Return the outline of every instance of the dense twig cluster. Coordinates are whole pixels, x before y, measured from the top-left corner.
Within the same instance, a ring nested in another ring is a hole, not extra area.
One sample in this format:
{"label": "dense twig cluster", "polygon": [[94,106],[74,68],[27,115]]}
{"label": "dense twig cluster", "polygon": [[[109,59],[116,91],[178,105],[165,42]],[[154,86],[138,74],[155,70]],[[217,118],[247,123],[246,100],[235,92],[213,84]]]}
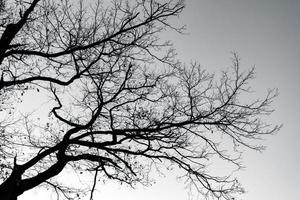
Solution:
{"label": "dense twig cluster", "polygon": [[[52,1],[34,0],[30,2],[24,1],[14,1],[1,12],[0,73],[1,102],[5,105],[8,101],[5,95],[21,99],[25,91],[34,91],[45,94],[48,101],[44,107],[49,113],[48,119],[43,122],[36,120],[30,115],[21,116],[16,112],[12,113],[14,119],[20,119],[12,124],[1,122],[0,128],[1,148],[0,155],[1,163],[0,170],[5,171],[0,191],[8,199],[13,199],[24,192],[40,185],[47,185],[55,190],[58,196],[62,195],[67,198],[77,198],[79,190],[70,187],[56,178],[64,169],[73,168],[78,174],[89,172],[94,173],[90,190],[91,200],[93,195],[98,177],[112,179],[131,185],[138,183],[149,184],[149,172],[159,165],[176,165],[183,171],[190,185],[207,198],[231,199],[234,194],[244,192],[237,180],[229,176],[214,176],[207,171],[208,161],[216,158],[240,167],[240,151],[245,147],[260,151],[261,147],[252,143],[263,135],[276,132],[279,127],[270,127],[260,118],[271,113],[269,106],[276,95],[276,91],[270,91],[266,97],[245,103],[240,96],[251,92],[247,82],[254,78],[254,68],[241,74],[238,55],[234,54],[233,65],[229,70],[224,72],[218,80],[195,63],[187,67],[175,60],[175,54],[170,42],[161,42],[159,36],[162,31],[170,29],[182,32],[183,28],[174,26],[168,22],[168,18],[179,14],[184,6],[182,1],[168,0],[170,1],[140,0],[133,2],[116,0],[108,2],[98,0],[90,5],[83,1]],[[2,109],[1,114],[7,113],[7,109]],[[10,15],[18,11],[19,15]]]}

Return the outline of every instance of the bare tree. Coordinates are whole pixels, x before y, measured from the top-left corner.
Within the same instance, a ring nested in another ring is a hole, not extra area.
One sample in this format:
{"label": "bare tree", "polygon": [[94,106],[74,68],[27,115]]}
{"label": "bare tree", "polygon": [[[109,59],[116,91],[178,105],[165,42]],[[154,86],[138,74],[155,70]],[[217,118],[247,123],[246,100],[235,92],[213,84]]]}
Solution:
{"label": "bare tree", "polygon": [[[233,54],[233,66],[216,78],[196,63],[186,66],[177,61],[171,43],[160,40],[160,33],[166,30],[173,30],[181,33],[184,28],[172,25],[167,19],[178,15],[184,7],[184,2],[177,0],[160,1],[150,0],[124,1],[68,1],[44,0],[18,1],[1,1],[0,79],[1,104],[0,145],[1,177],[0,194],[2,200],[13,200],[26,191],[36,187],[45,187],[52,188],[58,196],[73,199],[89,194],[91,200],[98,180],[113,180],[133,186],[137,184],[151,184],[150,172],[171,166],[176,166],[184,173],[182,177],[206,199],[230,199],[244,190],[235,178],[227,175],[216,175],[208,170],[208,165],[216,159],[230,163],[238,168],[242,167],[240,160],[241,152],[246,148],[261,150],[262,146],[256,142],[261,136],[278,131],[279,127],[267,124],[262,120],[263,116],[271,114],[270,104],[276,95],[276,91],[269,91],[265,98],[244,101],[242,97],[250,92],[249,81],[254,78],[254,69],[241,73],[238,55]],[[42,96],[48,103],[42,108],[48,111],[48,116],[36,117],[34,112],[28,115],[21,115],[16,108],[28,91]],[[76,187],[60,179],[66,169],[73,169],[76,173],[91,177],[90,188]]]}

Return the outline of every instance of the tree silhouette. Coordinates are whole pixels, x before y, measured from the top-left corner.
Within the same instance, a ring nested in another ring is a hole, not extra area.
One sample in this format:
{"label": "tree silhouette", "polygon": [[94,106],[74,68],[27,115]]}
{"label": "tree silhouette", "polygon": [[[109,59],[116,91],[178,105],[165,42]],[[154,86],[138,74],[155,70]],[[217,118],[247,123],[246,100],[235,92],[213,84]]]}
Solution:
{"label": "tree silhouette", "polygon": [[[240,169],[240,153],[246,148],[260,150],[264,148],[256,142],[262,135],[275,133],[280,127],[266,124],[261,117],[271,114],[270,104],[276,95],[276,91],[269,91],[265,98],[244,102],[242,96],[252,95],[249,81],[254,78],[254,69],[241,73],[238,55],[233,54],[233,65],[218,78],[204,70],[196,63],[186,66],[176,60],[176,55],[170,42],[161,41],[160,34],[168,29],[181,33],[184,29],[171,24],[168,19],[178,15],[184,9],[184,2],[177,0],[160,1],[150,0],[125,1],[115,0],[109,2],[103,1],[34,0],[30,1],[19,1],[7,0],[0,3],[1,30],[0,49],[1,78],[0,83],[1,102],[0,109],[0,162],[1,179],[0,192],[1,200],[13,200],[26,191],[36,187],[45,187],[53,189],[57,195],[69,199],[76,199],[89,193],[91,200],[99,177],[103,180],[113,180],[131,185],[140,184],[147,185],[151,183],[150,172],[171,166],[176,166],[183,172],[188,184],[208,199],[230,199],[244,190],[235,178],[227,175],[219,176],[209,172],[208,168],[210,161],[219,160],[230,163]],[[42,97],[47,102],[42,109],[48,113],[46,117],[37,111],[24,115],[17,108],[27,93]],[[59,178],[68,169],[72,169],[77,173],[91,179],[90,188],[77,187]]]}

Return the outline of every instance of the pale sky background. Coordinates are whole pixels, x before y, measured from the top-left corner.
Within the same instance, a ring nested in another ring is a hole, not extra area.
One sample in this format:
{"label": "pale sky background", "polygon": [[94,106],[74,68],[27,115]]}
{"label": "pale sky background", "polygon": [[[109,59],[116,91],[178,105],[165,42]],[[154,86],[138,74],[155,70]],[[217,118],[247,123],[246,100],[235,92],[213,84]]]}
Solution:
{"label": "pale sky background", "polygon": [[[244,153],[244,164],[248,167],[239,173],[241,182],[248,192],[240,197],[244,200],[283,200],[287,199],[294,200],[299,199],[300,193],[300,135],[299,131],[300,95],[300,42],[300,0],[186,0],[186,8],[179,19],[180,23],[186,24],[189,35],[179,35],[175,33],[168,33],[167,37],[173,41],[177,50],[179,58],[188,63],[192,60],[200,63],[211,72],[226,68],[230,65],[231,51],[236,51],[240,55],[243,69],[256,65],[257,77],[252,84],[258,95],[263,95],[267,88],[278,88],[281,93],[273,105],[276,110],[269,120],[275,124],[284,123],[283,127],[277,135],[267,137],[264,143],[268,148],[261,154],[250,150]],[[159,180],[157,184],[150,188],[133,190],[110,184],[100,187],[99,192],[95,199],[110,200],[188,200],[188,196],[183,184],[176,182],[175,174],[169,174],[166,178]],[[19,200],[40,199],[48,200],[47,194],[40,194],[35,191],[24,193]]]}

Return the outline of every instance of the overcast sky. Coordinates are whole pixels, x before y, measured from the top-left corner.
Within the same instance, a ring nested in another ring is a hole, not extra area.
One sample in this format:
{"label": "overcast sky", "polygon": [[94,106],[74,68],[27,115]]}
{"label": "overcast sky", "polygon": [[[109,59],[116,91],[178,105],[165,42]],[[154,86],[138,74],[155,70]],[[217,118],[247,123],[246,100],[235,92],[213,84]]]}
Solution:
{"label": "overcast sky", "polygon": [[[244,164],[248,167],[240,173],[241,182],[248,192],[242,196],[242,200],[280,200],[289,199],[294,200],[300,197],[300,135],[298,126],[300,109],[300,86],[300,0],[186,0],[186,9],[178,20],[183,24],[187,24],[187,30],[190,34],[184,36],[173,33],[168,33],[168,38],[172,39],[178,52],[178,57],[186,62],[197,61],[210,71],[217,71],[230,65],[231,51],[236,51],[240,55],[243,69],[256,65],[257,77],[252,84],[260,96],[269,88],[278,88],[281,93],[273,105],[277,111],[268,119],[275,124],[284,123],[282,130],[275,136],[267,137],[264,143],[268,148],[262,153],[247,151],[244,155]],[[188,199],[187,192],[182,184],[175,182],[175,174],[170,174],[164,179],[159,180],[157,184],[147,189],[132,190],[120,187],[112,184],[99,188],[100,192],[98,198],[104,200],[154,200],[183,200]],[[44,195],[31,191],[21,196],[20,200],[39,199]]]}

